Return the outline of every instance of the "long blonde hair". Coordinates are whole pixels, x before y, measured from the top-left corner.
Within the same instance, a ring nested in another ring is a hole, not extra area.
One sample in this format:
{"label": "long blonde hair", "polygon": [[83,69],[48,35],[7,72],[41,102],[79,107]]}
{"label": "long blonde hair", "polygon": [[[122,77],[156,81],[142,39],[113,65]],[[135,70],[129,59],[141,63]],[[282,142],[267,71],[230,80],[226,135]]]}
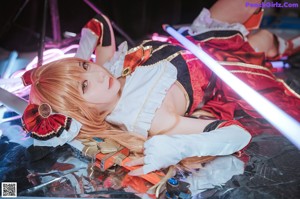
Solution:
{"label": "long blonde hair", "polygon": [[[85,70],[78,64],[87,61],[77,58],[67,58],[52,62],[36,69],[32,75],[32,83],[30,96],[30,100],[39,103],[46,103],[50,104],[53,110],[58,113],[64,114],[76,119],[83,125],[77,138],[90,138],[94,137],[107,138],[111,139],[128,148],[131,152],[138,153],[142,152],[145,139],[137,134],[124,131],[106,122],[105,119],[108,113],[100,113],[94,109],[83,99],[79,93],[79,89],[82,81],[82,74]],[[194,168],[194,166],[212,159],[214,157],[195,157],[185,159],[180,163],[186,168]]]}
{"label": "long blonde hair", "polygon": [[141,152],[143,147],[144,139],[141,137],[132,133],[125,132],[111,125],[104,120],[108,113],[100,113],[91,107],[89,103],[84,100],[79,93],[79,89],[82,82],[82,74],[84,70],[79,64],[87,61],[77,58],[67,58],[52,62],[36,69],[32,75],[32,82],[30,97],[30,101],[34,101],[37,103],[46,103],[50,104],[53,110],[58,113],[64,114],[79,121],[83,125],[77,138],[93,138],[91,137],[110,138],[134,152]]}

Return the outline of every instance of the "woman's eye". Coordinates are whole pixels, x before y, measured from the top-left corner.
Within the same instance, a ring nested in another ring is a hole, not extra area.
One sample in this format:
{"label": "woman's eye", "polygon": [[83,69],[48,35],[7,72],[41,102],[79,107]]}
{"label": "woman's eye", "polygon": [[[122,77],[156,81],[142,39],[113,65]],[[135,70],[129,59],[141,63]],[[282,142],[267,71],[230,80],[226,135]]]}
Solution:
{"label": "woman's eye", "polygon": [[83,69],[88,70],[88,66],[89,66],[87,62],[83,62],[82,65]]}
{"label": "woman's eye", "polygon": [[88,85],[88,81],[86,80],[82,82],[82,92],[85,93]]}

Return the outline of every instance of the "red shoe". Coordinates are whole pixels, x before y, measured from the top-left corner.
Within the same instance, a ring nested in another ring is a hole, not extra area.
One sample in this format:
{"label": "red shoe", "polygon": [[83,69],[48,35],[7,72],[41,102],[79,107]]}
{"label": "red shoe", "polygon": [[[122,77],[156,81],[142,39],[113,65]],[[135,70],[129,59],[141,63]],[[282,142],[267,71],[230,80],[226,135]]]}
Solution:
{"label": "red shoe", "polygon": [[285,40],[282,38],[278,36],[274,35],[274,38],[277,40],[278,44],[278,55],[272,58],[272,60],[278,60],[284,57],[290,56],[298,52],[300,52],[300,35],[296,37],[289,40]]}
{"label": "red shoe", "polygon": [[294,38],[287,41],[287,47],[283,53],[283,56],[289,56],[294,54],[298,52],[300,52],[300,36],[298,36]]}

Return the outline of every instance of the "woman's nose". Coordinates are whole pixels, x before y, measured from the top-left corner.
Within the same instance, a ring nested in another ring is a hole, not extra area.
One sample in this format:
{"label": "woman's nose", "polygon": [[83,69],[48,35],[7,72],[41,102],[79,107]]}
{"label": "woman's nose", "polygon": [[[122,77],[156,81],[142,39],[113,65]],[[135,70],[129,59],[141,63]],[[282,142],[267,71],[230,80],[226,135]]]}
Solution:
{"label": "woman's nose", "polygon": [[98,72],[96,76],[98,82],[99,81],[101,83],[103,83],[104,79],[105,79],[105,75],[103,73],[99,72]]}

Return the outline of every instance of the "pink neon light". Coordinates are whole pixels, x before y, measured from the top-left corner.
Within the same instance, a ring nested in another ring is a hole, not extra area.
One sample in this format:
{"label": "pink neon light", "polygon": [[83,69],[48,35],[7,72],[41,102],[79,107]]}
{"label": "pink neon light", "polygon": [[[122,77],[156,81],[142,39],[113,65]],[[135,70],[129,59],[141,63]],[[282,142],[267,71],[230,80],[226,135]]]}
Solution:
{"label": "pink neon light", "polygon": [[151,36],[152,40],[158,41],[165,42],[168,40],[168,37],[159,35],[158,33],[153,33],[152,38]]}
{"label": "pink neon light", "polygon": [[[7,90],[14,93],[19,96],[27,96],[30,90],[30,87],[24,87],[22,83],[21,84],[18,80],[27,70],[31,70],[37,66],[37,62],[38,58],[37,56],[32,59],[32,60],[25,68],[25,69],[17,71],[13,74],[12,74],[10,79],[7,80],[9,81],[4,81],[2,82],[7,82],[3,87]],[[78,44],[74,44],[64,48],[60,49],[55,48],[51,49],[45,50],[43,54],[43,64],[46,64],[53,61],[68,57],[74,57],[76,53],[70,53],[71,50],[76,50],[79,46]]]}

